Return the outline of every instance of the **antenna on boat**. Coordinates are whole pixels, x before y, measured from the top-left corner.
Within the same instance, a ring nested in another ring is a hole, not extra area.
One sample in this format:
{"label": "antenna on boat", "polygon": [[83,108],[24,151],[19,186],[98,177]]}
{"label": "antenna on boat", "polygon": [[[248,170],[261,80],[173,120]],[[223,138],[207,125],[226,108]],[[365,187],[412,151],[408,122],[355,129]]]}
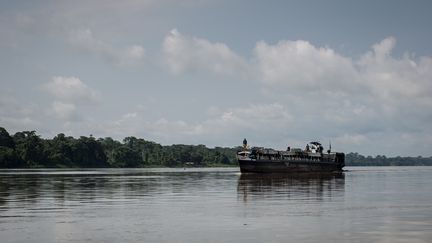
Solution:
{"label": "antenna on boat", "polygon": [[331,153],[331,140],[329,140],[329,146],[328,153]]}

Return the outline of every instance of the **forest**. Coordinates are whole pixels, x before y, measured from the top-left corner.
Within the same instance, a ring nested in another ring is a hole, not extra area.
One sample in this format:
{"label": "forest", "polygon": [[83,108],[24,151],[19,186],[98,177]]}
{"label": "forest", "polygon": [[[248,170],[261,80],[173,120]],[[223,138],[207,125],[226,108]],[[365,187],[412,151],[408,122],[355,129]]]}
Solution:
{"label": "forest", "polygon": [[[155,142],[131,136],[125,138],[120,142],[109,137],[103,138],[98,138],[82,136],[75,138],[61,133],[50,139],[41,138],[35,131],[23,131],[10,135],[6,129],[0,127],[0,168],[129,168],[152,167],[186,167],[237,166],[235,154],[241,147],[228,148],[224,147],[209,148],[204,145],[187,145],[179,144],[164,146]],[[388,158],[382,155],[366,157],[357,153],[347,153],[346,158],[346,165],[350,166],[423,165],[432,165],[432,157],[396,157]]]}
{"label": "forest", "polygon": [[87,137],[83,136],[76,138],[61,133],[50,139],[41,138],[35,131],[23,131],[10,135],[5,128],[0,127],[0,168],[103,168],[107,167],[120,168],[151,167],[173,167],[194,166],[198,167],[215,166],[232,166],[236,165],[235,154],[237,149],[217,147],[210,149],[203,145],[180,145],[163,146],[157,143],[134,137],[126,137],[120,142],[108,137],[97,139],[92,136]]}

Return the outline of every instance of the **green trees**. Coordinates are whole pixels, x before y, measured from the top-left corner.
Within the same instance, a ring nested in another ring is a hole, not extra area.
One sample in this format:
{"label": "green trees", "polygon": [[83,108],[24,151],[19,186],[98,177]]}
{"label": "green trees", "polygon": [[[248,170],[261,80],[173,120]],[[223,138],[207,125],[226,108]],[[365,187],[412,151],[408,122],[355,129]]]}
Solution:
{"label": "green trees", "polygon": [[113,159],[114,163],[110,165],[116,167],[142,167],[143,163],[141,155],[139,152],[128,147],[123,145],[119,147],[118,147],[113,150]]}
{"label": "green trees", "polygon": [[14,150],[15,149],[4,146],[0,146],[0,168],[19,168],[23,166],[21,162],[16,155]]}
{"label": "green trees", "polygon": [[114,157],[114,150],[122,145],[121,143],[109,137],[105,137],[107,138],[100,138],[97,140],[101,145],[107,158],[107,162],[110,168],[111,167],[119,167],[117,166],[116,165],[116,161]]}
{"label": "green trees", "polygon": [[0,168],[8,168],[21,167],[20,161],[17,156],[14,149],[15,148],[15,144],[12,138],[9,134],[4,128],[0,127]]}
{"label": "green trees", "polygon": [[13,135],[13,139],[15,144],[15,151],[18,159],[24,162],[26,167],[38,167],[44,164],[47,158],[44,153],[44,147],[43,140],[37,135],[36,135],[35,131],[24,131],[22,132],[18,132]]}
{"label": "green trees", "polygon": [[107,157],[103,149],[102,145],[95,140],[92,136],[88,137],[82,136],[78,139],[73,139],[70,144],[71,152],[72,157],[71,160],[76,166],[81,167],[95,168],[98,167],[107,167],[108,165],[107,161]]}
{"label": "green trees", "polygon": [[37,166],[44,167],[82,167],[86,168],[103,167],[108,167],[107,157],[101,143],[97,141],[92,137],[86,137],[82,136],[78,139],[71,137],[66,137],[62,132],[52,139],[40,140],[44,148],[42,152],[43,156],[43,160],[36,161],[36,165],[30,165],[27,167],[33,167]]}
{"label": "green trees", "polygon": [[420,156],[416,157],[404,157],[396,156],[398,157],[388,158],[383,155],[377,155],[376,157],[368,156],[366,157],[357,153],[346,153],[345,164],[348,166],[432,166],[432,157],[424,158]]}
{"label": "green trees", "polygon": [[47,156],[47,160],[45,165],[49,167],[73,167],[73,157],[72,150],[71,146],[73,139],[72,137],[67,137],[62,133],[60,133],[51,140],[47,140],[46,143],[47,145],[45,149]]}
{"label": "green trees", "polygon": [[0,127],[0,146],[4,147],[13,148],[14,148],[14,142],[12,138],[6,130],[2,127]]}
{"label": "green trees", "polygon": [[[112,167],[116,168],[131,167],[161,167],[206,166],[226,166],[237,165],[236,152],[239,148],[224,148],[220,147],[208,148],[204,145],[189,145],[179,144],[164,146],[154,142],[131,136],[124,138],[122,142],[117,141],[109,137],[96,139],[92,136],[75,138],[61,133],[50,139],[43,139],[33,131],[26,131],[18,132],[11,136],[4,128],[0,127],[0,168],[75,167],[89,168],[100,167]],[[366,157],[357,153],[347,153],[345,161],[347,166],[353,166],[360,165],[364,166],[387,165],[432,165],[432,157],[425,158],[421,157],[400,157],[388,158],[382,155]]]}
{"label": "green trees", "polygon": [[223,165],[236,165],[235,149],[229,148],[220,148],[210,149],[203,145],[194,146],[192,145],[180,145],[163,146],[154,142],[130,136],[125,138],[122,142],[117,141],[109,137],[96,139],[91,136],[89,137],[82,136],[77,139],[61,133],[51,139],[43,139],[38,136],[35,131],[28,131],[18,132],[11,136],[5,129],[0,127],[0,168],[24,168],[47,167],[81,167],[85,168],[100,167],[155,167],[172,166],[172,167],[189,165],[200,166]]}

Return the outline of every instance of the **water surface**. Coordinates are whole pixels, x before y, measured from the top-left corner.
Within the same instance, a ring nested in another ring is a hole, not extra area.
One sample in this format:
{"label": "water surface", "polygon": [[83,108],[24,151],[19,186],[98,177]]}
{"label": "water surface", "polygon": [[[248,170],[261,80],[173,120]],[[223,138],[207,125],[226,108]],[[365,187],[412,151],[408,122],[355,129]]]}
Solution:
{"label": "water surface", "polygon": [[432,167],[347,167],[344,173],[317,175],[240,175],[238,168],[184,169],[146,169],[42,170],[0,170],[0,242],[222,242],[432,242]]}

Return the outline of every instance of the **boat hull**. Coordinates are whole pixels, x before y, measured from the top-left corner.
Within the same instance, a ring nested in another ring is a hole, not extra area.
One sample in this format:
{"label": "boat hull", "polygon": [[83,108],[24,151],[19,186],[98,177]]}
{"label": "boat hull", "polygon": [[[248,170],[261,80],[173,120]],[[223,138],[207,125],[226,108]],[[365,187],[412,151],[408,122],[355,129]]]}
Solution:
{"label": "boat hull", "polygon": [[307,173],[316,172],[331,172],[342,171],[344,164],[342,163],[329,162],[317,161],[309,161],[287,160],[245,160],[239,159],[238,162],[242,173],[292,173],[309,172]]}

